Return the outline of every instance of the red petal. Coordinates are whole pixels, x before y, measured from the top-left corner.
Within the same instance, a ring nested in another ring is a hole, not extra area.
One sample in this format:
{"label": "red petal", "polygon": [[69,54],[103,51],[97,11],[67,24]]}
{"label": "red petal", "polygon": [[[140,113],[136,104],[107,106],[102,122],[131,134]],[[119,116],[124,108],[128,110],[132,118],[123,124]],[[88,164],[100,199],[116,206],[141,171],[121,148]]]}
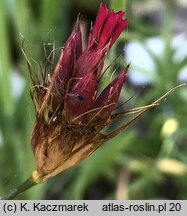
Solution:
{"label": "red petal", "polygon": [[73,77],[82,77],[86,75],[88,71],[94,71],[96,69],[101,57],[103,52],[102,50],[88,49],[84,51],[84,52],[80,57],[77,62],[75,66],[75,68],[74,72]]}
{"label": "red petal", "polygon": [[125,79],[128,68],[128,66],[126,69],[121,72],[121,74],[116,77],[103,91],[96,100],[94,105],[93,108],[93,109],[97,108],[101,108],[98,111],[100,116],[103,118],[104,118],[110,115],[110,114],[116,105],[118,99]]}
{"label": "red petal", "polygon": [[124,29],[128,24],[128,20],[126,19],[124,20],[118,20],[118,21],[112,34],[110,44],[110,48],[112,46],[119,36]]}
{"label": "red petal", "polygon": [[56,79],[57,89],[62,91],[65,92],[68,82],[70,79],[72,75],[74,65],[77,60],[82,53],[82,40],[81,33],[80,29],[79,24],[76,24],[70,36],[67,41],[63,50],[62,58],[60,58],[60,65],[58,73]]}
{"label": "red petal", "polygon": [[119,36],[120,34],[127,25],[127,20],[123,20],[123,15],[124,17],[125,12],[122,11],[116,12],[113,11],[109,12],[106,6],[106,5],[101,4],[100,7],[92,32],[90,33],[88,47],[93,47],[93,45],[101,49],[105,47],[109,42],[110,44],[110,48]]}
{"label": "red petal", "polygon": [[102,4],[101,2],[100,6],[96,19],[96,20],[91,33],[90,34],[88,42],[88,47],[91,47],[95,42],[100,34],[100,32],[107,17],[110,12],[109,11],[105,4]]}
{"label": "red petal", "polygon": [[109,43],[111,36],[118,20],[118,16],[115,15],[113,11],[108,17],[102,29],[98,44],[98,47],[101,49],[106,46],[107,43]]}
{"label": "red petal", "polygon": [[87,48],[77,61],[74,72],[72,77],[74,78],[81,77],[86,75],[88,71],[94,71],[97,75],[98,76],[100,75],[102,70],[105,57],[109,49],[127,24],[127,20],[122,19],[125,13],[122,11],[117,12],[111,11],[110,13],[106,6],[107,5],[100,4],[100,8],[92,31],[90,34],[89,39],[88,46]]}
{"label": "red petal", "polygon": [[97,78],[95,74],[91,72],[88,73],[88,74],[79,80],[73,88],[67,100],[67,103],[65,108],[66,112],[67,115],[72,119],[86,112],[93,104],[96,96],[97,90]]}

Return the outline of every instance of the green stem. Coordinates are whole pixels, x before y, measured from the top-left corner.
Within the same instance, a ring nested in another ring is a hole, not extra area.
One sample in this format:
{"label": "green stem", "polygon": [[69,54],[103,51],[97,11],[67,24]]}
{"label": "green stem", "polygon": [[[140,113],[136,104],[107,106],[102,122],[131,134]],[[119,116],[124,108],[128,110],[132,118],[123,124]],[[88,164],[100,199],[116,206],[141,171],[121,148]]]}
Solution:
{"label": "green stem", "polygon": [[5,196],[0,198],[0,200],[11,200],[13,199],[18,195],[27,190],[35,185],[37,185],[36,181],[35,183],[32,177],[29,177],[29,178],[16,188],[11,190],[9,193],[10,194],[5,195]]}

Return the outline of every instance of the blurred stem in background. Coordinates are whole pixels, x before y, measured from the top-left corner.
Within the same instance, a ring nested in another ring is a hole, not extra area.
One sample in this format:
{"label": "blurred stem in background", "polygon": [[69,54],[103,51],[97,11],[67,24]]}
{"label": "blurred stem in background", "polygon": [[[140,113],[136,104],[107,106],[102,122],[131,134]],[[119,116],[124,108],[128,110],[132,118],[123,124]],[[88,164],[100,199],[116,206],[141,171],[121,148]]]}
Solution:
{"label": "blurred stem in background", "polygon": [[14,107],[12,106],[14,105],[12,99],[11,91],[10,74],[11,73],[10,70],[11,70],[10,63],[11,62],[10,57],[10,50],[8,38],[8,28],[7,30],[8,22],[8,18],[6,12],[6,4],[4,0],[0,2],[0,22],[1,26],[0,37],[1,38],[0,42],[1,48],[0,52],[1,66],[1,75],[0,73],[1,79],[1,84],[0,82],[1,89],[0,94],[1,104],[5,105],[4,106],[3,112],[4,110],[4,115],[11,118],[11,115],[12,117]]}
{"label": "blurred stem in background", "polygon": [[[3,143],[3,137],[7,137],[8,133],[12,131],[10,122],[13,112],[13,107],[11,95],[10,74],[10,58],[9,53],[10,53],[8,40],[7,35],[8,37],[7,22],[7,15],[5,12],[6,4],[5,6],[5,1],[1,1],[0,4],[0,24],[1,28],[0,35],[0,48],[1,46],[0,53],[0,84],[1,88],[0,95],[0,119],[1,125],[3,121],[4,126],[0,128],[1,135],[1,146]],[[10,145],[9,147],[8,145],[3,147],[3,152],[1,152],[0,162],[5,169],[9,169],[6,166],[5,161],[7,160],[6,156],[10,149]],[[0,181],[0,192],[3,193],[7,190],[6,189],[3,185],[3,181]],[[1,171],[0,175],[2,179],[3,177],[3,170],[1,167]],[[2,146],[1,147],[1,151],[2,151]]]}

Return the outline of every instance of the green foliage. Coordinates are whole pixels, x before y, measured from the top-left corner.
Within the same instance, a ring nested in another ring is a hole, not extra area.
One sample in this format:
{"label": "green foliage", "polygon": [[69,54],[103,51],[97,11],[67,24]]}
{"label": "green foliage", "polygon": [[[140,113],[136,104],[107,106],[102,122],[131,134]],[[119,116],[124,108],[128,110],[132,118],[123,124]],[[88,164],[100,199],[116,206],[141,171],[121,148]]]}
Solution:
{"label": "green foliage", "polygon": [[[97,199],[114,199],[118,198],[116,194],[119,182],[123,184],[128,196],[123,198],[134,199],[187,199],[187,188],[186,184],[187,176],[187,149],[186,145],[187,139],[187,88],[183,87],[172,94],[160,105],[150,110],[126,130],[103,146],[87,159],[75,167],[53,178],[43,185],[34,187],[18,197],[20,199],[95,199],[94,194],[98,194]],[[30,58],[42,63],[44,57],[43,46],[45,42],[54,42],[57,48],[62,46],[70,31],[75,20],[71,15],[77,5],[85,10],[92,11],[92,6],[96,10],[95,1],[63,1],[59,0],[53,1],[44,0],[38,1],[20,0],[12,1],[0,0],[0,24],[1,28],[0,35],[0,94],[0,196],[5,194],[12,188],[24,181],[31,173],[35,165],[29,141],[30,133],[35,117],[32,103],[29,94],[28,70],[23,56],[20,49],[21,41],[25,38],[25,49]],[[135,16],[129,20],[129,30],[124,32],[116,45],[112,48],[109,58],[111,62],[118,54],[117,49],[118,45],[127,41],[136,40],[142,43],[156,65],[156,73],[151,77],[152,83],[150,88],[145,89],[143,93],[125,104],[125,108],[146,105],[163,94],[171,88],[179,84],[178,75],[180,69],[187,65],[187,56],[180,61],[173,61],[176,51],[171,45],[173,35],[171,29],[173,21],[172,14],[167,12],[168,16],[159,33],[150,25],[144,22]],[[162,56],[157,56],[145,45],[144,41],[147,36],[160,34],[165,42],[164,52]],[[13,95],[13,89],[11,81],[15,69],[27,85],[19,97],[15,99]],[[127,84],[121,96],[123,101],[140,92],[133,85]],[[124,10],[126,4],[125,0],[116,1],[110,0],[110,7],[115,10]],[[119,180],[121,171],[128,177],[123,181]],[[31,60],[35,70],[39,71],[38,65]],[[172,133],[171,132],[171,118],[175,127]],[[129,6],[128,12],[130,19],[132,16]],[[117,65],[121,68],[121,62],[116,61]],[[108,82],[109,76],[102,82]],[[136,1],[128,1],[129,5]],[[140,70],[144,75],[147,71]],[[174,6],[169,5],[168,9]],[[131,59],[132,64],[133,68],[133,59]]]}

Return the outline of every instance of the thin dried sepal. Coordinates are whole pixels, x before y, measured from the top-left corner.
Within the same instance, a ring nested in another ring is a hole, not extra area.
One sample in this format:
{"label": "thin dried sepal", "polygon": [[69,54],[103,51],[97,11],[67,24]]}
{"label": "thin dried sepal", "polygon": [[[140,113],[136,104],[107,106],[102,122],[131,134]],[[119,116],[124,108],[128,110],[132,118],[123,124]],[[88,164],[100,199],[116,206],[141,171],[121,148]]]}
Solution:
{"label": "thin dried sepal", "polygon": [[101,74],[98,81],[100,82],[107,71],[117,60],[120,56],[119,54],[112,62],[111,60],[111,62],[104,70]]}
{"label": "thin dried sepal", "polygon": [[112,114],[111,116],[111,120],[114,120],[123,116],[133,114],[138,113],[144,109],[148,109],[156,106],[160,104],[158,103],[156,104],[152,104],[139,107],[133,108],[129,110],[124,111],[119,113]]}
{"label": "thin dried sepal", "polygon": [[[29,71],[30,78],[33,85],[36,85],[40,83],[38,75],[34,70],[31,63],[30,62],[28,57],[25,51],[24,46],[24,41],[25,43],[24,37],[21,44],[21,50],[25,58]],[[35,77],[37,78],[34,78]]]}
{"label": "thin dried sepal", "polygon": [[[61,60],[59,60],[57,64],[53,73],[53,77],[52,75],[51,80],[48,87],[47,92],[43,100],[43,104],[42,102],[38,115],[41,116],[43,116],[44,112],[46,108],[46,107],[50,101],[51,95],[52,97],[52,92],[54,89],[56,76],[58,72],[60,65],[60,61]],[[63,58],[63,53],[61,53],[60,59],[62,58]]]}
{"label": "thin dried sepal", "polygon": [[136,115],[130,120],[125,124],[120,127],[116,130],[107,135],[106,136],[105,141],[109,140],[110,139],[111,139],[117,135],[122,131],[125,129],[133,122],[137,119],[149,109],[153,107],[158,105],[164,100],[172,93],[177,89],[186,85],[186,83],[184,83],[179,85],[178,85],[174,87],[167,92],[162,96],[156,100],[151,103],[151,104],[146,106],[140,110],[138,114]]}
{"label": "thin dried sepal", "polygon": [[111,106],[117,105],[115,104],[117,103],[113,103],[100,107],[94,108],[83,113],[75,118],[74,117],[74,121],[78,121],[80,118],[89,116],[90,117],[88,122],[86,123],[88,124],[92,122],[97,119],[98,116],[99,118],[100,113],[105,109]]}

